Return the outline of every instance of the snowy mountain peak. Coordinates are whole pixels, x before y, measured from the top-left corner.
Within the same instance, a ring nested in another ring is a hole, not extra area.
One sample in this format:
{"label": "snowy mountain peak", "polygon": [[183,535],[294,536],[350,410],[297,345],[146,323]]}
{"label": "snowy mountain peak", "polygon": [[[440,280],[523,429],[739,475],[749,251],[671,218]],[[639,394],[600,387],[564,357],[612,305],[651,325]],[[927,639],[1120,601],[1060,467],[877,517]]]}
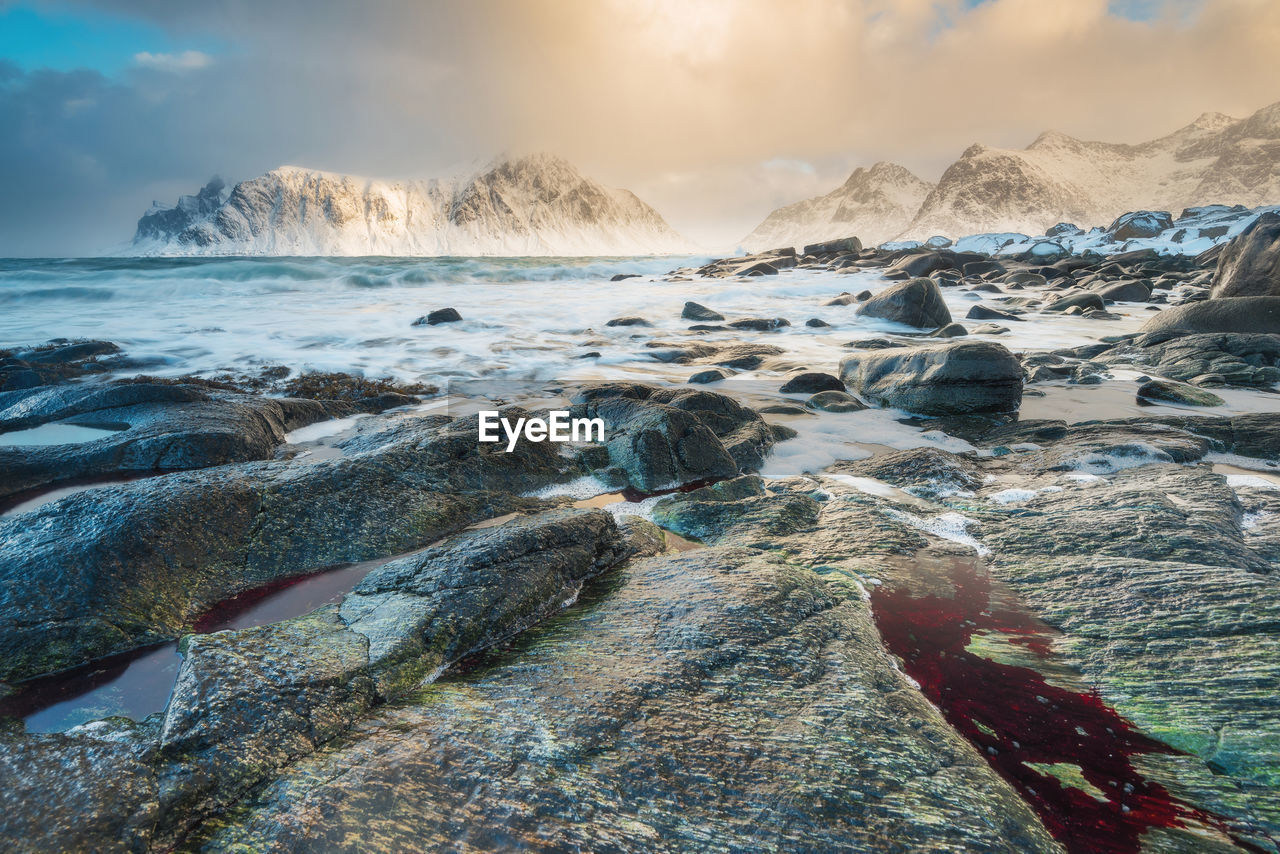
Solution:
{"label": "snowy mountain peak", "polygon": [[912,215],[932,187],[899,164],[881,161],[868,169],[860,167],[854,170],[840,187],[828,194],[782,207],[775,211],[741,242],[753,252],[788,245],[798,245],[853,235],[873,244],[890,239],[909,223]]}
{"label": "snowy mountain peak", "polygon": [[217,254],[299,255],[531,255],[663,254],[689,250],[687,245],[652,208],[627,191],[608,188],[583,176],[569,162],[548,153],[499,158],[468,179],[389,182],[287,165],[235,186],[228,197],[205,204],[191,215],[149,213],[140,220],[132,251],[160,255]]}
{"label": "snowy mountain peak", "polygon": [[1211,112],[1204,112],[1192,122],[1187,129],[1214,131],[1221,130],[1226,127],[1237,122],[1239,120],[1220,112]]}
{"label": "snowy mountain peak", "polygon": [[1242,120],[1211,111],[1164,137],[1137,144],[1085,141],[1056,130],[1042,132],[1025,150],[1003,149],[975,143],[944,171],[937,185],[931,185],[894,164],[878,164],[868,170],[859,168],[833,193],[776,209],[744,242],[749,249],[764,249],[783,244],[799,245],[854,233],[870,245],[893,239],[924,240],[934,235],[957,236],[1004,232],[1039,234],[1059,221],[1100,226],[1131,210],[1178,210],[1211,204],[1242,205],[1252,208],[1280,202],[1280,106],[1277,102]]}

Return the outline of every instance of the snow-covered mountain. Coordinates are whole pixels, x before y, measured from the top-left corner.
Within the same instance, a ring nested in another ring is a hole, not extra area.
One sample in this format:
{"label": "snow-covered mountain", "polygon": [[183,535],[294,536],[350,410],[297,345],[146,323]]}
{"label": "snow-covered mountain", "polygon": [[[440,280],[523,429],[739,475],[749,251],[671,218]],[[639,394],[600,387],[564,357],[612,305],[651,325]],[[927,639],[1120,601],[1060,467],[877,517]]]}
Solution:
{"label": "snow-covered mountain", "polygon": [[286,166],[236,185],[224,200],[220,181],[213,182],[194,196],[184,196],[175,207],[154,206],[140,220],[130,253],[149,255],[550,255],[611,255],[662,254],[687,251],[688,245],[655,210],[628,191],[608,188],[581,175],[572,165],[557,157],[543,154],[500,160],[468,179],[389,182]]}
{"label": "snow-covered mountain", "polygon": [[[1108,223],[1126,212],[1140,210],[1178,211],[1208,204],[1244,205],[1251,208],[1280,202],[1280,105],[1274,104],[1243,120],[1211,112],[1165,137],[1134,145],[1083,141],[1052,130],[1043,134],[1024,150],[1000,149],[978,144],[969,147],[920,201],[917,209],[890,238],[923,240],[935,235],[953,237],[983,233],[1014,232],[1039,235],[1058,222],[1072,222],[1086,227]],[[799,244],[857,233],[869,245],[886,240],[885,229],[865,220],[861,232],[853,222],[837,223],[827,216],[821,205],[834,194],[778,209],[747,240],[750,247],[772,221],[792,220],[787,243]],[[778,244],[769,231],[763,243]]]}
{"label": "snow-covered mountain", "polygon": [[894,238],[906,228],[933,186],[895,163],[879,162],[869,169],[857,168],[842,186],[825,195],[784,206],[772,212],[742,243],[751,251],[762,251],[777,247],[798,245],[855,234],[869,246]]}

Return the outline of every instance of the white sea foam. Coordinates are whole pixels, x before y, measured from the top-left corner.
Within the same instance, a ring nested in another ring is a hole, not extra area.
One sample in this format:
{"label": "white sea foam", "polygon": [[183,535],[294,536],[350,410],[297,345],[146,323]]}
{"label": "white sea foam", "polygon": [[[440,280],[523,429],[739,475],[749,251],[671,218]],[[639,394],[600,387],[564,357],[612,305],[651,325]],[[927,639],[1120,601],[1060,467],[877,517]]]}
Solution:
{"label": "white sea foam", "polygon": [[897,497],[899,492],[895,487],[873,478],[853,476],[835,473],[829,473],[822,475],[826,478],[852,487],[864,493],[880,497],[891,498]]}
{"label": "white sea foam", "polygon": [[342,433],[355,425],[362,418],[366,418],[366,413],[352,416],[315,423],[289,432],[285,437],[286,442],[293,444],[315,441]]}
{"label": "white sea foam", "polygon": [[576,499],[586,499],[617,490],[608,486],[597,478],[593,476],[585,476],[565,483],[555,484],[527,493],[527,497],[550,498],[566,496]]}
{"label": "white sea foam", "polygon": [[1001,504],[1012,504],[1023,503],[1035,497],[1038,490],[1028,489],[1011,488],[997,492],[987,496],[988,500]]}
{"label": "white sea foam", "polygon": [[1066,458],[1061,462],[1065,467],[1087,474],[1101,475],[1114,473],[1121,470],[1156,463],[1169,463],[1174,461],[1168,453],[1145,443],[1135,443],[1131,445],[1116,446],[1103,451],[1085,453]]}
{"label": "white sea foam", "polygon": [[[881,290],[891,284],[872,271],[850,275],[799,269],[743,281],[716,279],[670,282],[660,279],[666,271],[704,258],[279,258],[0,260],[0,344],[38,344],[55,337],[105,338],[119,343],[132,358],[148,360],[136,371],[165,376],[282,365],[304,370],[347,371],[443,385],[448,380],[652,378],[682,383],[696,368],[655,362],[647,341],[689,339],[680,313],[686,299],[701,302],[729,317],[786,317],[793,325],[752,339],[784,345],[787,360],[834,372],[848,341],[915,329],[856,314],[854,307],[822,304],[840,291]],[[1058,315],[1010,326],[1011,332],[996,339],[1014,349],[1076,346],[1096,339],[1097,322]],[[415,327],[412,322],[433,308],[456,307],[463,322]],[[953,313],[963,317],[974,296],[957,289],[944,289]],[[625,314],[645,317],[652,327],[606,327],[607,320]],[[1146,317],[1138,313],[1107,325],[1112,334],[1135,330]],[[743,332],[705,332],[698,341],[741,344]],[[832,325],[814,329],[803,324],[812,316]],[[609,283],[614,273],[636,273],[640,277]]]}
{"label": "white sea foam", "polygon": [[934,447],[956,453],[975,450],[971,444],[941,432],[901,423],[906,414],[896,410],[868,409],[853,413],[821,413],[786,422],[800,434],[796,438],[777,444],[760,473],[767,477],[783,477],[819,472],[837,460],[859,460],[872,456],[874,448],[886,447],[901,450],[924,447]]}
{"label": "white sea foam", "polygon": [[919,530],[936,537],[958,543],[974,549],[980,555],[986,555],[991,552],[967,531],[968,525],[972,524],[972,520],[956,512],[950,512],[927,518],[892,508],[887,508],[883,511],[892,518],[906,523]]}
{"label": "white sea foam", "polygon": [[1273,480],[1258,476],[1252,475],[1242,475],[1234,474],[1225,476],[1226,483],[1234,489],[1245,487],[1270,490],[1280,490],[1280,484]]}

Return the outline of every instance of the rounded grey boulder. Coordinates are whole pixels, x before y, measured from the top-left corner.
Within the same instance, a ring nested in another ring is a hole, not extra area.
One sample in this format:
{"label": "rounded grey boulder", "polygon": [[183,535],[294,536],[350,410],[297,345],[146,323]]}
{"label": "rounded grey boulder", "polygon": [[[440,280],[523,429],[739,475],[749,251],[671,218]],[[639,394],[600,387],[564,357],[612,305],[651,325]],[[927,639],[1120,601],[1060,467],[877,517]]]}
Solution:
{"label": "rounded grey boulder", "polygon": [[1280,213],[1268,212],[1259,217],[1226,245],[1219,257],[1217,270],[1211,294],[1211,298],[1269,296],[1280,297]]}
{"label": "rounded grey boulder", "polygon": [[799,393],[812,394],[829,390],[844,391],[846,386],[837,378],[829,374],[817,372],[803,372],[792,377],[778,390],[782,393]]}
{"label": "rounded grey boulder", "polygon": [[919,414],[938,415],[1014,411],[1020,406],[1024,375],[1018,359],[1005,347],[991,342],[958,341],[928,346],[856,353],[841,360],[840,374],[849,387],[875,402]]}
{"label": "rounded grey boulder", "polygon": [[1280,295],[1272,296],[1251,296],[1193,302],[1159,312],[1149,319],[1139,331],[1146,333],[1179,330],[1195,333],[1212,333],[1227,332],[1280,334]]}
{"label": "rounded grey boulder", "polygon": [[872,296],[858,308],[857,314],[885,319],[924,329],[935,329],[951,323],[952,318],[937,283],[928,278],[915,278],[894,285],[879,293]]}

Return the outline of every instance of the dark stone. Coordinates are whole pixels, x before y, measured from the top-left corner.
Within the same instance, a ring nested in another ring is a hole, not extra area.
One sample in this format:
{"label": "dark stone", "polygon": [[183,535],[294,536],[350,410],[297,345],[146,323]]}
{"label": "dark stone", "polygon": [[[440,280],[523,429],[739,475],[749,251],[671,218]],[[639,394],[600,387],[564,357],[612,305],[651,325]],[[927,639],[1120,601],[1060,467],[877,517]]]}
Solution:
{"label": "dark stone", "polygon": [[843,238],[806,245],[803,250],[803,255],[818,255],[840,253],[844,252],[857,253],[862,252],[862,242],[856,237]]}
{"label": "dark stone", "polygon": [[[552,443],[519,442],[510,454],[501,445],[477,443],[478,421],[474,416],[444,423],[434,418],[399,420],[400,429],[350,445],[347,456],[308,464],[283,461],[244,463],[160,476],[73,494],[23,514],[0,518],[0,623],[0,682],[26,678],[181,635],[210,607],[244,591],[341,563],[356,562],[419,548],[472,523],[528,504],[516,496],[566,478],[570,464]],[[511,407],[502,412],[512,418],[530,414]]]}
{"label": "dark stone", "polygon": [[1280,334],[1280,296],[1251,296],[1209,300],[1182,305],[1162,311],[1150,318],[1140,330],[1145,333],[1178,330],[1195,333],[1231,332],[1244,333],[1267,333]]}
{"label": "dark stone", "polygon": [[1051,302],[1042,309],[1046,312],[1065,312],[1069,309],[1076,308],[1085,311],[1090,309],[1105,310],[1105,304],[1101,296],[1092,292],[1081,292],[1070,294]]}
{"label": "dark stone", "polygon": [[1133,280],[1110,283],[1099,283],[1091,288],[1106,301],[1121,301],[1144,302],[1150,299],[1151,293],[1150,284],[1142,280]]}
{"label": "dark stone", "polygon": [[585,387],[574,398],[573,414],[577,417],[601,418],[606,424],[606,442],[610,464],[624,473],[630,486],[646,493],[699,480],[728,477],[759,467],[774,441],[767,424],[753,411],[724,396],[705,391],[685,388],[662,388],[637,383],[615,382]]}
{"label": "dark stone", "polygon": [[1022,396],[1023,376],[1021,365],[1010,351],[994,342],[960,341],[935,345],[846,356],[841,362],[840,375],[849,387],[881,404],[925,415],[949,415],[976,412],[1004,412],[1018,409]]}
{"label": "dark stone", "polygon": [[961,324],[954,322],[941,327],[929,335],[933,338],[951,338],[962,337],[968,335],[968,330]]}
{"label": "dark stone", "polygon": [[723,315],[695,302],[687,301],[684,306],[681,315],[683,319],[707,322],[723,321],[725,319]]}
{"label": "dark stone", "polygon": [[836,413],[844,413],[860,411],[868,408],[864,402],[844,391],[836,390],[829,390],[819,392],[813,395],[803,405],[808,409]]}
{"label": "dark stone", "polygon": [[988,277],[1005,273],[1006,269],[1004,265],[994,260],[986,259],[987,260],[972,261],[965,264],[962,268],[963,275],[967,277],[972,276]]}
{"label": "dark stone", "polygon": [[790,326],[789,321],[784,318],[748,318],[730,322],[728,325],[733,328],[740,329],[746,329],[754,331],[771,331],[783,327]]}
{"label": "dark stone", "polygon": [[900,348],[907,346],[905,343],[882,338],[870,338],[849,342],[842,346],[854,349],[867,350],[876,350]]}
{"label": "dark stone", "polygon": [[806,321],[805,326],[813,328],[823,328],[830,327],[830,324],[818,318],[811,318]]}
{"label": "dark stone", "polygon": [[186,470],[270,458],[290,430],[329,418],[325,405],[313,400],[277,399],[207,390],[191,386],[144,382],[52,386],[29,395],[9,407],[0,402],[0,430],[17,430],[53,422],[110,427],[117,431],[89,442],[36,446],[0,446],[0,497],[73,479],[132,472]]}
{"label": "dark stone", "polygon": [[1137,394],[1138,399],[1198,406],[1217,406],[1224,405],[1225,401],[1217,395],[1190,385],[1163,380],[1148,380],[1139,387]]}
{"label": "dark stone", "polygon": [[810,394],[830,390],[845,391],[845,385],[840,379],[829,374],[814,372],[805,372],[792,377],[778,390],[782,393],[795,393]]}
{"label": "dark stone", "polygon": [[1168,211],[1137,211],[1124,214],[1116,219],[1106,231],[1116,241],[1123,241],[1131,239],[1156,237],[1164,231],[1173,227],[1172,217]]}
{"label": "dark stone", "polygon": [[[902,274],[908,279],[928,276],[936,271],[956,268],[956,253],[944,251],[914,253],[903,257],[889,267],[887,272]],[[979,257],[973,260],[981,260]]]}
{"label": "dark stone", "polygon": [[606,327],[629,327],[634,326],[649,327],[653,325],[642,317],[629,316],[627,317],[614,318],[606,322]]}
{"label": "dark stone", "polygon": [[620,273],[613,275],[610,279],[611,282],[615,282],[622,281],[627,279],[640,277],[640,274],[630,274]]}
{"label": "dark stone", "polygon": [[1111,348],[1099,356],[1099,360],[1111,364],[1130,366],[1137,364],[1166,378],[1202,385],[1227,385],[1265,387],[1280,381],[1280,335],[1249,333],[1214,333],[1188,334],[1175,329],[1140,336],[1132,342]]}
{"label": "dark stone", "polygon": [[1226,244],[1218,259],[1212,292],[1212,298],[1269,296],[1280,298],[1280,213],[1268,212],[1261,215],[1238,235]]}
{"label": "dark stone", "polygon": [[967,319],[1014,321],[1021,322],[1025,319],[1014,314],[990,307],[980,303],[972,306],[966,315]]}
{"label": "dark stone", "polygon": [[726,374],[720,370],[710,369],[693,374],[687,381],[688,384],[709,384],[722,381],[727,378]]}
{"label": "dark stone", "polygon": [[938,286],[933,280],[926,278],[917,278],[891,286],[872,297],[858,307],[857,314],[880,318],[920,328],[933,329],[950,323],[952,319]]}
{"label": "dark stone", "polygon": [[430,313],[414,321],[413,326],[430,325],[435,325],[443,323],[457,322],[462,320],[461,315],[453,307],[449,307],[431,311]]}

